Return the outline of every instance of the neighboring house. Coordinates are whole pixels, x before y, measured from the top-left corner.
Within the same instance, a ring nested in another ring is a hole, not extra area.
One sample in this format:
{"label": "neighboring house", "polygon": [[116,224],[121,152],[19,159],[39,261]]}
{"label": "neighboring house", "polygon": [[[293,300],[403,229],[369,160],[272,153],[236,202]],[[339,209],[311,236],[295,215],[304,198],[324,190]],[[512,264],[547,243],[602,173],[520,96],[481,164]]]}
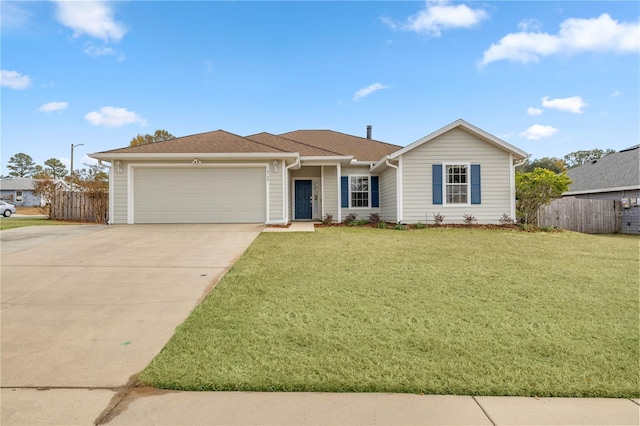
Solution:
{"label": "neighboring house", "polygon": [[515,219],[515,197],[514,166],[528,157],[527,153],[462,120],[458,120],[405,147],[372,140],[369,127],[366,139],[328,130],[300,130],[278,135],[260,133],[244,137],[219,130],[146,145],[118,149],[91,154],[93,158],[110,163],[110,222],[116,224],[153,223],[255,223],[280,224],[298,220],[318,220],[330,215],[338,222],[352,212],[365,221],[371,213],[378,213],[384,221],[404,223],[433,222],[433,213],[441,213],[445,223],[463,223],[463,214],[471,214],[481,223],[498,223],[503,213]]}
{"label": "neighboring house", "polygon": [[34,183],[36,180],[28,178],[4,178],[0,180],[0,195],[3,200],[11,203],[17,206],[40,206],[42,202],[41,197],[33,193]]}
{"label": "neighboring house", "polygon": [[640,145],[636,145],[630,148],[608,155],[598,160],[567,170],[567,175],[572,181],[567,192],[563,193],[563,197],[571,197],[589,199],[617,200],[622,202],[621,233],[640,233]]}
{"label": "neighboring house", "polygon": [[[46,205],[48,201],[42,196],[34,193],[34,184],[39,180],[28,178],[4,178],[0,180],[0,191],[2,200],[9,202],[17,206],[42,206]],[[62,179],[56,179],[54,182],[58,191],[69,191],[70,189],[69,185]]]}

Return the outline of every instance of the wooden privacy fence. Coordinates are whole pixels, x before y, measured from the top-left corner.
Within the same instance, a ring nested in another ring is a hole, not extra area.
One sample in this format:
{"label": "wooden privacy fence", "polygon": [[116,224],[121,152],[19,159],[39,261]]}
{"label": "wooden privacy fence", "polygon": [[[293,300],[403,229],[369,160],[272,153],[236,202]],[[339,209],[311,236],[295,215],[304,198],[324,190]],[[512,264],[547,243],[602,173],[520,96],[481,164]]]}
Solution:
{"label": "wooden privacy fence", "polygon": [[553,201],[548,205],[540,208],[537,217],[539,227],[557,227],[568,230],[585,233],[616,233],[621,231],[621,202],[613,200],[600,200],[569,198],[561,198]]}
{"label": "wooden privacy fence", "polygon": [[104,192],[100,193],[96,193],[60,191],[56,191],[51,202],[50,218],[57,220],[67,220],[83,222],[107,223],[108,219],[108,193]]}

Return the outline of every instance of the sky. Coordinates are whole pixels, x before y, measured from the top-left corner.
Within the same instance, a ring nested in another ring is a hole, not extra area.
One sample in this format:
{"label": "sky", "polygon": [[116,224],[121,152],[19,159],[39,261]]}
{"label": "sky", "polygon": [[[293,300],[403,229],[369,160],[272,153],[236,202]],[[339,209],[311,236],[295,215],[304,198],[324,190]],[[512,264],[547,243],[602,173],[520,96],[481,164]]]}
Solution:
{"label": "sky", "polygon": [[464,2],[306,1],[193,1],[4,1],[0,1],[1,29],[0,159],[4,176],[8,159],[19,151],[30,155],[38,165],[54,157],[69,165],[72,144],[84,144],[74,149],[74,169],[93,162],[86,154],[127,146],[133,137],[163,128],[177,137],[221,129],[244,136],[264,131],[277,134],[300,129],[328,129],[365,137],[367,125],[372,125],[374,139],[405,146],[460,118],[528,152],[534,158],[549,156],[562,157],[572,151],[597,148],[620,150],[640,143],[640,3],[636,1],[468,1]]}

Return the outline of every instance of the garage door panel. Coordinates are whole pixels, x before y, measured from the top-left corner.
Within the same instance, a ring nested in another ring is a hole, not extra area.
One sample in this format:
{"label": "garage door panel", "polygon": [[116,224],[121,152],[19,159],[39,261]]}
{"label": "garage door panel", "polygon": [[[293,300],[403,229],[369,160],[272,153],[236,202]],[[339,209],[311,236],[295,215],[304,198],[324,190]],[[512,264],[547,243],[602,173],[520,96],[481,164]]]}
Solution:
{"label": "garage door panel", "polygon": [[262,223],[266,221],[266,189],[265,168],[251,167],[249,168],[215,168],[183,169],[137,168],[134,173],[134,223]]}

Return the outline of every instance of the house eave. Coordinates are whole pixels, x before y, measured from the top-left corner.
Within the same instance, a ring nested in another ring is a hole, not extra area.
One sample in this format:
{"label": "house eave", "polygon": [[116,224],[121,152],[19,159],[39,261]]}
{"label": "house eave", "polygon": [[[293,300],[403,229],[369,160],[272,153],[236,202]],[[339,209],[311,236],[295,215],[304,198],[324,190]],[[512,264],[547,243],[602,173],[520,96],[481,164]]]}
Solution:
{"label": "house eave", "polygon": [[632,186],[615,187],[607,188],[603,188],[583,190],[569,191],[563,193],[562,196],[567,196],[589,194],[624,191],[640,190],[640,185],[634,185]]}
{"label": "house eave", "polygon": [[334,165],[338,163],[344,165],[349,165],[353,159],[353,156],[301,156],[300,159],[304,166],[332,165]]}
{"label": "house eave", "polygon": [[117,160],[142,161],[183,160],[187,160],[191,161],[195,159],[201,160],[264,160],[283,159],[295,162],[299,157],[299,153],[204,153],[112,153],[105,152],[103,153],[97,153],[89,154],[88,156],[95,159],[109,162]]}

